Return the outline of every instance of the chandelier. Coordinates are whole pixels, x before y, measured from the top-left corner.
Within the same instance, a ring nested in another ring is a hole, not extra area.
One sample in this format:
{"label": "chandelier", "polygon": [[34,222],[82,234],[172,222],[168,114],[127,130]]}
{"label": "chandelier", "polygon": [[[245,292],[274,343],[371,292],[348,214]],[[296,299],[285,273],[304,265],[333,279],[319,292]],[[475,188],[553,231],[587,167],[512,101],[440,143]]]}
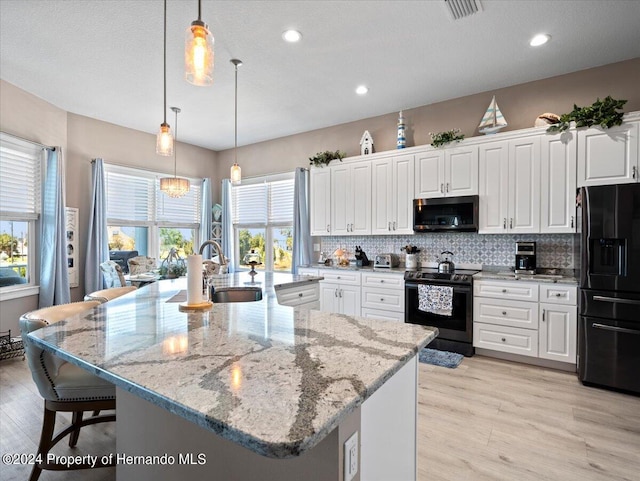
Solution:
{"label": "chandelier", "polygon": [[190,189],[190,181],[185,178],[179,178],[176,176],[177,162],[177,136],[178,128],[177,116],[181,111],[181,109],[177,107],[171,107],[171,109],[175,114],[175,134],[176,144],[173,149],[174,159],[174,176],[162,178],[160,180],[160,191],[172,198],[179,198],[184,196]]}

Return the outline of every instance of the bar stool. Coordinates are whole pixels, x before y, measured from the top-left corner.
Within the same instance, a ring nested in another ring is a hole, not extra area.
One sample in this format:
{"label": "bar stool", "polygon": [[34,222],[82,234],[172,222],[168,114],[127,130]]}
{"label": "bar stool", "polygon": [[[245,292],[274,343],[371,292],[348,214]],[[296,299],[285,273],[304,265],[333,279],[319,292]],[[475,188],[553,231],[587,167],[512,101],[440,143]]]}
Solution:
{"label": "bar stool", "polygon": [[128,286],[124,287],[114,287],[96,291],[86,295],[85,294],[84,301],[99,301],[100,303],[104,303],[124,295],[130,292],[137,290],[137,287],[133,286]]}
{"label": "bar stool", "polygon": [[[114,385],[91,374],[87,371],[63,360],[37,346],[27,335],[28,333],[80,313],[87,311],[100,305],[100,301],[87,301],[60,305],[37,310],[21,315],[19,322],[26,356],[33,379],[44,402],[44,413],[42,430],[36,458],[42,461],[34,464],[29,481],[37,481],[43,469],[52,470],[91,469],[91,464],[81,464],[70,466],[64,464],[48,463],[46,454],[61,440],[69,434],[69,446],[74,447],[77,443],[80,431],[83,426],[105,422],[115,421],[115,414],[98,415],[100,410],[115,410],[115,389]],[[54,435],[56,412],[73,412],[72,424]],[[114,466],[114,463],[101,463],[99,458],[99,462],[92,467]],[[83,419],[83,414],[86,410],[94,413],[91,417]]]}

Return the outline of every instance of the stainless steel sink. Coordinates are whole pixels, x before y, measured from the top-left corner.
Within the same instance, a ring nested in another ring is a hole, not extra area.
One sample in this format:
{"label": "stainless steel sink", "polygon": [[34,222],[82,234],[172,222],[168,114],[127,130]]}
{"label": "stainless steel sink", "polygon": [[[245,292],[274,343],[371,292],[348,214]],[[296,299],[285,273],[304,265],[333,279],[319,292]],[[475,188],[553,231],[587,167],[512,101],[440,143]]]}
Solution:
{"label": "stainless steel sink", "polygon": [[217,303],[244,302],[262,301],[262,289],[259,287],[223,287],[221,288],[217,288],[213,294],[211,301]]}

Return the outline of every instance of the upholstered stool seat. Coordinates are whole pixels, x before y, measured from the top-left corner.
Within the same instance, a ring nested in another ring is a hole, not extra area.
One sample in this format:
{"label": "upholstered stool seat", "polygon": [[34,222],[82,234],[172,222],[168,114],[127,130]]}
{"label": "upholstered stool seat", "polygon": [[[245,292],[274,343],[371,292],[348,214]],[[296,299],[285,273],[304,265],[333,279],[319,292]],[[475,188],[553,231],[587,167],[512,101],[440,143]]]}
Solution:
{"label": "upholstered stool seat", "polygon": [[[82,469],[91,468],[89,464],[69,465],[49,463],[46,455],[60,440],[69,434],[69,446],[75,446],[82,426],[115,420],[114,414],[100,416],[98,411],[115,409],[115,386],[81,368],[69,363],[39,347],[28,337],[28,333],[67,318],[90,310],[101,304],[98,300],[66,304],[45,308],[24,314],[20,318],[20,325],[26,357],[35,383],[40,394],[44,399],[44,409],[43,426],[36,459],[41,459],[41,462],[35,463],[29,481],[38,480],[42,469],[60,470],[65,469]],[[71,425],[54,435],[56,412],[73,412]],[[83,419],[84,411],[93,411],[93,416]],[[113,463],[99,463],[95,467],[113,466]]]}
{"label": "upholstered stool seat", "polygon": [[116,298],[124,295],[137,289],[137,287],[133,286],[128,286],[124,287],[117,287],[109,288],[93,292],[84,296],[84,301],[98,301],[104,303]]}

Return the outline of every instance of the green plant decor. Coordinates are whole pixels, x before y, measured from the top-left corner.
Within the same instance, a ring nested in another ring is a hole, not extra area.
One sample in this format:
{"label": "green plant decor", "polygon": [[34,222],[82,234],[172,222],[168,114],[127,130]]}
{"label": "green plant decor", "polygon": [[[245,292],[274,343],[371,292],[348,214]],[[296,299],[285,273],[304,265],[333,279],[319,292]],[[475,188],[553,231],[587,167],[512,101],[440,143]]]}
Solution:
{"label": "green plant decor", "polygon": [[345,156],[346,158],[346,153],[338,150],[334,152],[330,151],[319,152],[314,156],[309,158],[310,164],[317,167],[323,167],[328,164],[333,160],[337,159],[341,161]]}
{"label": "green plant decor", "polygon": [[186,274],[187,270],[187,266],[183,263],[173,263],[168,265],[162,265],[159,270],[159,274],[164,278],[177,278],[182,276]]}
{"label": "green plant decor", "polygon": [[574,104],[574,108],[572,112],[560,115],[560,122],[549,127],[546,132],[565,132],[570,126],[570,122],[574,121],[577,128],[584,127],[590,127],[597,124],[603,128],[608,128],[622,124],[623,113],[616,111],[623,107],[627,100],[615,100],[610,95],[601,101],[599,98],[590,106],[586,107],[579,107]]}
{"label": "green plant decor", "polygon": [[464,139],[465,135],[461,133],[460,129],[455,129],[437,133],[429,133],[432,139],[431,145],[435,147],[439,147],[455,141],[460,141]]}

